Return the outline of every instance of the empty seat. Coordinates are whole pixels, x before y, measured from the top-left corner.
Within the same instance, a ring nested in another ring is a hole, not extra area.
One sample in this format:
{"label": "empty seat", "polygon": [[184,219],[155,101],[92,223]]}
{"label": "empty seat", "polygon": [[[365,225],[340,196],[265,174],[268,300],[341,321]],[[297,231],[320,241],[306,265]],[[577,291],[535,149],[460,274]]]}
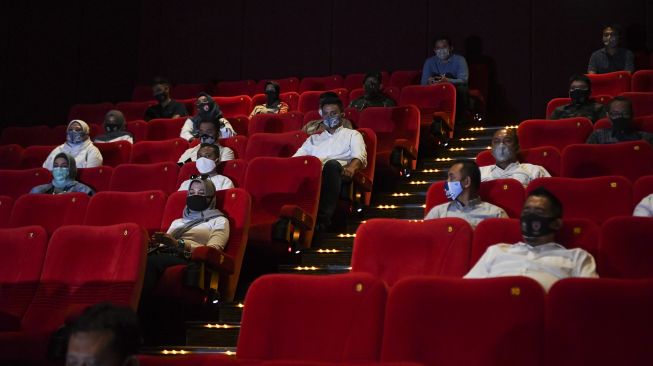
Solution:
{"label": "empty seat", "polygon": [[131,133],[133,137],[134,142],[144,141],[148,139],[148,123],[143,120],[135,120],[127,122],[127,131]]}
{"label": "empty seat", "polygon": [[153,119],[147,122],[147,140],[152,141],[156,141],[174,139],[179,137],[183,126],[188,117],[178,117],[180,118],[166,119]]}
{"label": "empty seat", "polygon": [[592,96],[603,95],[608,95],[613,97],[625,92],[629,92],[631,87],[631,76],[629,71],[617,71],[603,74],[587,74],[591,81],[592,85]]}
{"label": "empty seat", "polygon": [[641,176],[653,174],[653,146],[644,141],[633,141],[613,144],[583,144],[571,145],[565,148],[562,155],[562,176],[578,178],[613,175],[623,176],[634,182]]}
{"label": "empty seat", "polygon": [[21,162],[21,156],[23,149],[20,145],[16,144],[10,144],[8,145],[0,145],[0,169],[17,169]]}
{"label": "empty seat", "polygon": [[[547,103],[546,114],[546,119],[550,119],[553,112],[558,107],[567,105],[571,103],[571,98],[554,98]],[[612,96],[606,95],[598,95],[591,97],[597,102],[606,105],[612,100]]]}
{"label": "empty seat", "polygon": [[557,148],[561,151],[568,145],[585,143],[587,139],[593,130],[592,122],[589,119],[581,117],[553,120],[538,120],[540,119],[527,120],[520,123],[517,131],[521,148],[530,148],[544,146],[553,146]]}
{"label": "empty seat", "polygon": [[68,121],[74,120],[76,119],[81,120],[89,124],[95,123],[99,124],[103,123],[105,115],[110,110],[114,109],[114,104],[107,102],[102,103],[90,104],[76,104],[71,107],[69,111],[68,117]]}
{"label": "empty seat", "polygon": [[[356,73],[352,74],[349,74],[344,78],[343,87],[349,90],[353,90],[355,89],[362,88],[365,80],[365,73]],[[388,72],[382,70],[381,75],[382,80],[379,81],[384,85],[389,85],[390,80],[390,76]]]}
{"label": "empty seat", "polygon": [[653,92],[626,92],[619,95],[627,98],[632,102],[633,115],[637,117],[645,116],[653,114]]}
{"label": "empty seat", "polygon": [[21,156],[20,169],[29,169],[41,167],[44,163],[49,155],[57,146],[43,146],[37,145],[35,146],[29,146],[23,150]]}
{"label": "empty seat", "polygon": [[394,219],[372,219],[360,225],[356,233],[351,266],[352,272],[367,272],[384,281],[391,287],[398,281],[406,277],[424,275],[433,276],[462,277],[470,268],[469,258],[472,239],[472,229],[466,221],[458,218],[441,219],[420,221],[413,221]]}
{"label": "empty seat", "polygon": [[301,81],[299,87],[299,93],[302,93],[306,91],[325,91],[334,89],[343,88],[343,79],[341,75],[334,75],[319,77],[304,77]]}
{"label": "empty seat", "polygon": [[[305,114],[310,111],[315,111],[319,110],[319,103],[320,95],[326,91],[306,91],[301,93],[299,98],[298,105],[297,109],[301,112]],[[337,89],[329,89],[329,91],[336,93],[343,104],[343,108],[348,105],[348,90],[343,88]]]}
{"label": "empty seat", "polygon": [[[229,160],[218,164],[217,169],[218,174],[228,177],[233,183],[235,187],[243,187],[245,175],[247,167],[247,161],[240,159]],[[190,162],[183,165],[180,169],[177,181],[177,187],[181,186],[182,183],[187,180],[193,175],[199,175],[199,173],[194,162]]]}
{"label": "empty seat", "polygon": [[88,205],[84,223],[86,225],[111,225],[129,222],[135,223],[143,227],[151,234],[160,230],[161,221],[166,202],[166,194],[162,191],[122,192],[116,192],[108,191],[98,193],[92,197]]}
{"label": "empty seat", "polygon": [[[299,98],[300,94],[296,92],[292,91],[293,92],[282,92],[279,96],[279,100],[288,104],[288,111],[298,111]],[[265,94],[257,94],[252,97],[252,109],[258,105],[265,104],[267,100]]]}
{"label": "empty seat", "polygon": [[0,195],[0,228],[4,228],[9,226],[9,222],[12,208],[13,208],[14,200],[12,197],[8,196]]}
{"label": "empty seat", "polygon": [[632,75],[631,86],[631,90],[634,92],[653,92],[653,70],[638,70]]}
{"label": "empty seat", "polygon": [[240,115],[238,116],[233,116],[228,118],[229,123],[231,124],[237,135],[247,136],[250,122],[249,116],[245,115]]}
{"label": "empty seat", "polygon": [[111,178],[110,191],[133,192],[156,190],[160,190],[164,192],[169,193],[176,191],[178,187],[176,184],[179,173],[179,168],[177,164],[170,162],[162,162],[164,163],[142,164],[124,164],[115,168]]}
{"label": "empty seat", "polygon": [[548,294],[546,313],[547,364],[563,366],[580,365],[595,365],[599,366],[618,365],[648,365],[653,358],[653,350],[650,346],[653,342],[653,280],[630,280],[570,278],[556,282]]}
{"label": "empty seat", "polygon": [[9,227],[16,227],[34,225],[42,226],[46,231],[48,235],[52,235],[55,230],[64,225],[70,225],[83,224],[87,207],[90,198],[86,193],[72,193],[55,195],[41,194],[32,194],[24,195],[16,200],[12,212]]}
{"label": "empty seat", "polygon": [[278,114],[260,114],[253,116],[250,121],[248,135],[252,135],[255,133],[277,133],[301,130],[304,124],[304,115],[300,112],[288,112],[290,113]]}
{"label": "empty seat", "polygon": [[239,95],[241,96],[225,97],[213,97],[214,101],[219,105],[221,111],[225,118],[230,119],[228,118],[239,116],[249,116],[252,109],[252,103],[251,98],[247,95]]}
{"label": "empty seat", "polygon": [[308,137],[303,131],[292,131],[283,133],[258,133],[250,136],[248,140],[247,149],[245,155],[245,159],[249,161],[257,157],[265,156],[272,157],[290,157],[296,153]]}
{"label": "empty seat", "polygon": [[653,235],[653,218],[647,217],[629,217],[614,217],[604,222],[601,228],[601,234],[599,247],[598,272],[602,278],[608,277],[615,278],[653,278],[653,268],[651,264],[653,260],[653,247],[650,242]]}
{"label": "empty seat", "polygon": [[592,178],[565,178],[561,177],[541,178],[532,181],[527,188],[527,194],[538,187],[544,187],[552,193],[561,201],[563,208],[563,218],[585,218],[593,221],[600,225],[604,221],[613,216],[632,215],[633,208],[632,203],[632,185],[626,178],[619,176],[605,176]]}
{"label": "empty seat", "polygon": [[196,98],[199,93],[203,92],[212,93],[211,86],[205,83],[195,83],[191,84],[178,84],[172,87],[170,93],[173,99],[183,99]]}
{"label": "empty seat", "polygon": [[125,118],[126,122],[137,120],[143,120],[146,110],[151,106],[157,103],[154,101],[148,101],[144,102],[120,102],[115,105],[115,109],[116,109],[122,112]]}
{"label": "empty seat", "polygon": [[215,96],[237,96],[244,95],[253,96],[256,92],[256,82],[253,80],[247,79],[249,80],[229,81],[222,81],[217,83],[215,90]]}
{"label": "empty seat", "polygon": [[99,149],[101,154],[103,158],[103,164],[109,166],[113,167],[130,162],[131,154],[133,146],[131,142],[125,141],[118,141],[114,142],[98,143],[93,144]]}
{"label": "empty seat", "polygon": [[[528,149],[520,149],[517,159],[520,163],[527,163],[541,166],[546,169],[549,174],[553,176],[559,176],[560,174],[561,157],[558,149],[552,146],[542,146]],[[495,165],[496,162],[492,154],[491,150],[485,150],[476,155],[476,161],[479,166]]]}
{"label": "empty seat", "polygon": [[135,102],[151,101],[155,102],[154,101],[152,86],[146,85],[138,85],[133,88],[131,100]]}
{"label": "empty seat", "polygon": [[[4,145],[17,144],[23,147],[35,145],[50,145],[50,136],[51,130],[48,126],[42,125],[37,126],[21,127],[15,126],[11,126],[3,128],[0,140],[0,144]],[[65,135],[60,138],[65,138]]]}
{"label": "empty seat", "polygon": [[273,275],[262,277],[255,281],[248,290],[238,343],[238,360],[243,362],[282,361],[298,360],[312,362],[347,362],[378,361],[383,330],[383,322],[387,290],[381,281],[368,274],[352,274],[325,276]]}
{"label": "empty seat", "polygon": [[188,142],[181,138],[175,138],[175,139],[160,141],[145,141],[136,143],[133,145],[131,157],[131,163],[140,164],[149,164],[163,162],[177,162],[181,156],[189,147]]}
{"label": "empty seat", "polygon": [[23,170],[0,170],[0,195],[10,196],[15,199],[22,195],[30,192],[32,188],[39,185],[51,182],[52,176],[48,170],[44,168],[33,168],[35,169]]}
{"label": "empty seat", "polygon": [[420,85],[422,72],[421,70],[398,70],[393,72],[392,72],[388,86],[403,88],[404,86],[413,85]]}
{"label": "empty seat", "polygon": [[415,105],[420,111],[420,119],[423,137],[428,135],[427,131],[434,117],[442,118],[451,131],[449,137],[453,137],[454,128],[456,117],[456,90],[452,83],[443,83],[445,84],[429,85],[424,86],[418,85],[406,86],[402,88],[398,105]]}
{"label": "empty seat", "polygon": [[256,90],[256,94],[264,93],[265,85],[268,81],[273,81],[279,84],[281,93],[290,92],[299,92],[299,79],[296,77],[287,77],[289,78],[275,79],[265,79],[261,80],[257,83]]}
{"label": "empty seat", "polygon": [[77,181],[78,181],[92,188],[96,192],[104,191],[109,190],[110,186],[111,179],[113,174],[114,168],[109,166],[100,166],[100,167],[77,169]]}
{"label": "empty seat", "polygon": [[382,362],[415,362],[427,365],[540,365],[543,356],[545,295],[541,286],[532,279],[523,277],[507,277],[484,279],[453,279],[416,277],[399,282],[391,289],[388,300],[381,358]]}

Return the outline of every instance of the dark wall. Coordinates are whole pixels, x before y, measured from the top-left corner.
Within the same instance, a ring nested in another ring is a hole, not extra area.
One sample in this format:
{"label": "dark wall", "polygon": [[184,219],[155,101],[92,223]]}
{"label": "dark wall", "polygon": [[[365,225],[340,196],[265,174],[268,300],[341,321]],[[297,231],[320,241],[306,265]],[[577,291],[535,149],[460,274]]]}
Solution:
{"label": "dark wall", "polygon": [[2,117],[3,122],[61,123],[65,120],[67,109],[73,102],[116,101],[129,99],[132,85],[146,83],[155,75],[165,75],[175,82],[195,82],[351,73],[374,70],[421,69],[424,59],[431,54],[431,38],[438,33],[448,33],[453,39],[455,50],[492,66],[491,104],[499,122],[516,122],[521,119],[543,116],[546,103],[551,98],[565,95],[569,74],[585,72],[590,52],[600,47],[600,32],[604,24],[619,22],[628,30],[630,47],[638,50],[651,42],[651,0],[629,0],[612,2],[553,0],[511,0],[484,2],[469,0],[446,1],[422,0],[402,1],[346,0],[208,1],[143,0],[139,3],[126,0],[88,3],[79,0],[63,3],[11,4],[1,16],[3,33],[1,44],[3,99],[11,107]]}

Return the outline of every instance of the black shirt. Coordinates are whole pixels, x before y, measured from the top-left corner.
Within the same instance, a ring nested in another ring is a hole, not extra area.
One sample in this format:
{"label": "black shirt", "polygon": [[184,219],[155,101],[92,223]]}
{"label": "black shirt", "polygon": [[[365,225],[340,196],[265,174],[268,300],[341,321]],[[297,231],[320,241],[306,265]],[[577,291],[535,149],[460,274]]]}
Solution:
{"label": "black shirt", "polygon": [[187,116],[188,114],[185,107],[183,103],[173,100],[172,100],[164,107],[160,104],[153,105],[148,108],[145,113],[144,120],[148,121],[152,119],[165,118],[171,118],[176,115],[183,116]]}

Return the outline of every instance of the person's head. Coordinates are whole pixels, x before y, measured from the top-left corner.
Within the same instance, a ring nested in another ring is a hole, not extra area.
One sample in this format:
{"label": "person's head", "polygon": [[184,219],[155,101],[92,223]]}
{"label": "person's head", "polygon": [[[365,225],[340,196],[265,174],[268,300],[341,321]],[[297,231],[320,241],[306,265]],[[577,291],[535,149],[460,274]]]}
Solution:
{"label": "person's head", "polygon": [[613,130],[619,131],[623,131],[632,129],[633,113],[632,106],[632,102],[628,98],[621,96],[617,96],[609,103],[608,108],[607,116],[612,123]]}
{"label": "person's head", "polygon": [[199,212],[215,208],[215,187],[212,181],[207,177],[202,176],[201,178],[196,178],[191,180],[188,191],[186,205],[188,210]]}
{"label": "person's head", "polygon": [[162,77],[156,77],[152,82],[152,87],[153,97],[160,103],[164,102],[170,98],[170,82],[166,79]]}
{"label": "person's head", "polygon": [[480,188],[481,179],[480,170],[477,164],[470,160],[456,160],[451,166],[448,172],[447,181],[445,185],[445,195],[451,200],[455,200],[464,194],[470,199],[476,197]]}
{"label": "person's head", "polygon": [[270,94],[271,95],[278,97],[280,93],[280,86],[277,82],[271,81],[266,81],[265,86],[264,92],[269,99]]}
{"label": "person's head", "polygon": [[66,184],[75,180],[76,179],[77,171],[75,159],[71,155],[62,152],[56,155],[53,162],[53,166],[52,173],[53,179],[52,183],[55,187],[59,188],[63,188]]}
{"label": "person's head", "polygon": [[81,120],[73,120],[68,124],[67,131],[67,143],[72,144],[79,144],[85,142],[89,138],[90,128],[87,123]]}
{"label": "person's head", "polygon": [[210,174],[216,171],[216,167],[220,160],[220,155],[219,146],[212,144],[204,143],[201,144],[197,154],[196,166],[200,174]]}
{"label": "person's head", "polygon": [[380,93],[382,89],[382,77],[381,73],[377,72],[372,72],[365,75],[363,87],[367,95],[376,95]]}
{"label": "person's head", "polygon": [[492,154],[497,163],[505,163],[509,164],[517,161],[517,157],[520,149],[516,129],[512,128],[504,128],[496,131],[492,139]]}
{"label": "person's head", "polygon": [[84,312],[74,323],[71,329],[67,350],[66,366],[96,365],[119,366],[136,365],[138,361],[132,356],[137,353],[141,342],[140,330],[137,315],[129,308],[116,306],[108,303],[102,303],[87,308]]}
{"label": "person's head", "polygon": [[210,120],[217,120],[222,117],[222,115],[219,107],[217,104],[209,94],[204,92],[199,93],[195,103],[197,110],[197,115],[203,119]]}
{"label": "person's head", "polygon": [[543,187],[540,187],[533,190],[527,197],[522,210],[521,217],[521,229],[524,242],[531,245],[539,245],[554,242],[555,234],[562,226],[562,216],[563,212],[561,203],[557,197]]}
{"label": "person's head", "polygon": [[434,52],[437,57],[442,60],[448,59],[451,55],[453,51],[453,46],[450,37],[443,35],[439,35],[434,38],[433,46],[434,44]]}
{"label": "person's head", "polygon": [[320,95],[319,111],[324,123],[327,128],[333,129],[338,127],[341,123],[341,119],[343,115],[343,103],[335,92],[325,92]]}
{"label": "person's head", "polygon": [[198,131],[200,138],[200,142],[203,144],[212,144],[216,143],[220,135],[219,125],[218,122],[210,120],[204,120],[199,123]]}
{"label": "person's head", "polygon": [[103,125],[104,129],[107,133],[121,131],[125,130],[126,127],[125,122],[125,118],[122,112],[118,110],[111,110],[105,115]]}
{"label": "person's head", "polygon": [[569,82],[569,96],[573,104],[582,104],[586,103],[589,99],[591,94],[591,82],[590,78],[585,75],[581,74],[575,74],[570,77]]}
{"label": "person's head", "polygon": [[604,27],[602,33],[602,41],[605,47],[610,48],[616,48],[619,44],[620,39],[622,34],[621,28],[618,24],[615,24]]}

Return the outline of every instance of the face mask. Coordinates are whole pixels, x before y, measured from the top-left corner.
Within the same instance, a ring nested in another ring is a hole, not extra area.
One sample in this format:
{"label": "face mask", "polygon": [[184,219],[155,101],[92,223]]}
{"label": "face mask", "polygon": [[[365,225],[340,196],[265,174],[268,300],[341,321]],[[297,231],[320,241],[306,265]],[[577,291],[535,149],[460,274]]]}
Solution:
{"label": "face mask", "polygon": [[612,123],[613,129],[615,131],[620,131],[629,130],[631,126],[631,122],[629,118],[619,117],[621,118],[610,119]]}
{"label": "face mask", "polygon": [[271,104],[277,101],[278,99],[278,94],[274,91],[266,91],[265,94],[267,99],[267,103],[270,104]]}
{"label": "face mask", "polygon": [[167,100],[167,94],[165,92],[161,92],[161,93],[154,94],[154,98],[160,103],[165,102],[163,101]]}
{"label": "face mask", "polygon": [[577,104],[581,104],[585,103],[588,99],[590,95],[590,91],[588,90],[578,89],[574,89],[569,92],[569,95],[572,101],[572,103]]}
{"label": "face mask", "polygon": [[550,234],[555,231],[551,228],[551,223],[556,220],[554,218],[541,216],[537,214],[526,214],[521,216],[521,230],[524,237],[528,239],[532,239]]}
{"label": "face mask", "polygon": [[54,186],[59,188],[63,186],[67,180],[69,176],[69,168],[67,167],[54,167],[52,171],[53,178],[53,182]]}
{"label": "face mask", "polygon": [[329,128],[334,128],[338,126],[340,122],[340,117],[338,116],[332,116],[327,118],[323,121],[325,125]]}
{"label": "face mask", "polygon": [[501,143],[497,145],[495,145],[492,149],[492,154],[496,161],[499,162],[503,162],[508,160],[512,158],[512,153],[508,147],[505,144]]}
{"label": "face mask", "polygon": [[604,46],[613,48],[617,46],[617,38],[613,36],[613,37],[608,38],[604,38]]}
{"label": "face mask", "polygon": [[210,108],[210,106],[208,102],[206,103],[199,103],[198,106],[198,112],[202,114],[205,114],[209,112]]}
{"label": "face mask", "polygon": [[205,134],[204,134],[200,136],[200,142],[203,144],[213,144],[216,142],[216,138],[212,136]]}
{"label": "face mask", "polygon": [[444,60],[448,58],[449,56],[449,49],[443,48],[445,49],[437,49],[435,52],[436,55],[439,59]]}
{"label": "face mask", "polygon": [[200,174],[207,174],[212,172],[216,169],[216,165],[215,161],[212,160],[204,157],[200,157],[200,158],[196,160],[196,166]]}
{"label": "face mask", "polygon": [[453,181],[451,182],[445,182],[445,194],[448,199],[452,201],[454,201],[463,191],[463,189],[460,181]]}
{"label": "face mask", "polygon": [[380,84],[372,83],[365,83],[363,86],[366,93],[371,95],[375,95],[379,93],[380,90],[379,85]]}
{"label": "face mask", "polygon": [[67,131],[67,142],[71,143],[72,144],[78,144],[82,142],[83,142],[83,132],[81,131],[80,131],[71,130]]}
{"label": "face mask", "polygon": [[120,125],[116,124],[105,124],[105,131],[109,133],[119,131],[120,129]]}
{"label": "face mask", "polygon": [[207,209],[209,205],[209,203],[206,198],[206,197],[199,195],[193,195],[191,196],[187,196],[187,200],[186,204],[189,209],[195,211],[203,211]]}

